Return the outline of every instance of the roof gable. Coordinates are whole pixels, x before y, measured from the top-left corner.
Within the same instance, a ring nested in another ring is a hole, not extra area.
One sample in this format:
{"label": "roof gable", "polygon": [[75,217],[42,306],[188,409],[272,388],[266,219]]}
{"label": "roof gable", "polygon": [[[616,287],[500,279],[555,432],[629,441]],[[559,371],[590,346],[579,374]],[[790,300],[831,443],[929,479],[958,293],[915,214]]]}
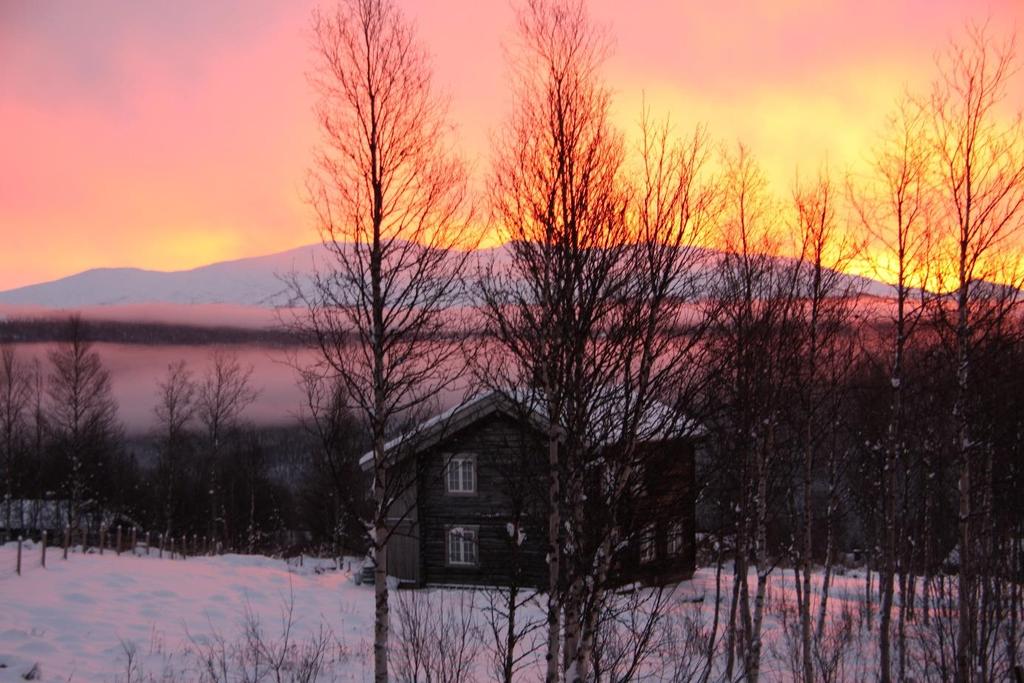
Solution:
{"label": "roof gable", "polygon": [[[547,421],[538,411],[526,409],[526,414],[504,395],[494,390],[478,394],[447,410],[418,424],[412,429],[386,442],[384,446],[385,457],[392,457],[400,450],[405,450],[409,453],[417,453],[433,446],[445,439],[474,425],[487,417],[500,413],[518,420],[523,418],[540,431],[547,430]],[[373,462],[373,450],[360,456],[359,466],[366,471]]]}
{"label": "roof gable", "polygon": [[[494,390],[480,393],[435,416],[423,421],[410,430],[386,442],[384,446],[385,458],[397,457],[402,449],[408,454],[420,452],[496,413],[502,413],[514,419],[528,422],[539,431],[544,432],[548,429],[548,419],[535,395],[510,396]],[[641,418],[638,430],[642,436],[641,441],[651,442],[701,433],[700,426],[661,402],[654,402]],[[360,456],[359,464],[362,469],[369,470],[373,460],[373,450]],[[617,439],[615,429],[611,429],[604,441],[611,442]]]}

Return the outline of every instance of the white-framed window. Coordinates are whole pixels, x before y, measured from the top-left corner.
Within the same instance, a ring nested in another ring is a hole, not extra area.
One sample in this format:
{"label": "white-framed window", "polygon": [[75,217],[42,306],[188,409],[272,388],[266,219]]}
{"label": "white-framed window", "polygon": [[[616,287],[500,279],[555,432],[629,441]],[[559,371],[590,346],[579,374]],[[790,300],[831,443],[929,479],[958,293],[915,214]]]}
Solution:
{"label": "white-framed window", "polygon": [[671,524],[668,531],[667,548],[667,553],[669,557],[676,557],[682,554],[683,546],[683,526],[681,522],[676,521]]}
{"label": "white-framed window", "polygon": [[474,526],[449,526],[447,530],[447,564],[454,566],[476,566],[478,562],[478,529]]}
{"label": "white-framed window", "polygon": [[468,454],[458,454],[450,457],[446,470],[445,482],[446,492],[452,494],[475,494],[477,489],[476,464],[476,456]]}
{"label": "white-framed window", "polygon": [[654,561],[656,557],[656,547],[655,530],[653,524],[649,524],[642,529],[640,536],[640,563],[648,563]]}

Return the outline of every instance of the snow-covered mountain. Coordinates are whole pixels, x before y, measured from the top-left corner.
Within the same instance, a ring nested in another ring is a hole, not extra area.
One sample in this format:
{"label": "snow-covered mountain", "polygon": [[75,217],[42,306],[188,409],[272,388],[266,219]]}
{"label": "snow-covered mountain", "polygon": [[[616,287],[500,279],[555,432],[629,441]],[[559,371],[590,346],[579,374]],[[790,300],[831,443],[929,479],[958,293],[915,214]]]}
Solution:
{"label": "snow-covered mountain", "polygon": [[[315,263],[323,263],[328,255],[318,243],[271,255],[221,262],[189,270],[175,271],[155,271],[132,268],[100,268],[52,281],[0,292],[0,306],[13,306],[49,309],[74,309],[165,304],[184,306],[217,304],[221,305],[266,308],[287,304],[288,288],[281,277],[294,273],[300,276],[311,272]],[[865,294],[884,297],[892,293],[888,286],[876,281],[856,276],[849,276],[855,289]],[[499,264],[508,260],[506,247],[499,247],[480,252],[481,259],[493,259]]]}
{"label": "snow-covered mountain", "polygon": [[0,304],[52,308],[80,308],[84,307],[163,303],[178,304],[228,304],[246,306],[272,306],[285,303],[287,288],[281,277],[292,272],[309,272],[314,262],[324,252],[321,245],[310,245],[271,255],[222,262],[183,271],[155,271],[132,268],[100,268],[52,281],[0,292]]}

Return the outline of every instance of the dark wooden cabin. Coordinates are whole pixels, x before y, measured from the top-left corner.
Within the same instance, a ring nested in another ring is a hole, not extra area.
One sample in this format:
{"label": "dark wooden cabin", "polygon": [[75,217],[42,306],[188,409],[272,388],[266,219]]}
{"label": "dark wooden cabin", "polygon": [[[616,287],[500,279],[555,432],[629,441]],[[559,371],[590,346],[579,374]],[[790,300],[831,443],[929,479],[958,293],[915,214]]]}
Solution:
{"label": "dark wooden cabin", "polygon": [[[470,400],[430,420],[387,446],[388,479],[404,481],[399,499],[390,509],[389,522],[394,529],[387,546],[388,574],[406,585],[516,585],[542,588],[547,585],[547,456],[545,419],[533,412],[526,415],[498,393],[490,393]],[[694,447],[692,439],[674,438],[644,442],[644,465],[622,516],[630,542],[619,548],[613,563],[613,581],[620,585],[634,583],[662,585],[692,577],[695,560],[694,497]],[[372,454],[366,454],[359,463],[368,472],[372,467]]]}

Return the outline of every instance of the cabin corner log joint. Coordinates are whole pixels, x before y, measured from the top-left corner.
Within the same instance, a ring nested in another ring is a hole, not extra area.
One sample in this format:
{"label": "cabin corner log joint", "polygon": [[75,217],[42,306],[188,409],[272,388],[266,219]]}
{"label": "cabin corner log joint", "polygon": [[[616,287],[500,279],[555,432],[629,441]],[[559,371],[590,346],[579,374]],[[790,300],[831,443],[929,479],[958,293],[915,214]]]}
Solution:
{"label": "cabin corner log joint", "polygon": [[[470,399],[385,445],[386,478],[394,493],[388,513],[387,572],[402,585],[514,585],[542,588],[547,586],[547,491],[546,420],[534,411],[525,411],[500,394],[492,392]],[[623,542],[615,548],[610,578],[613,584],[664,585],[692,577],[695,564],[695,436],[686,435],[646,439],[636,447],[642,454],[633,486],[620,512]],[[366,453],[359,462],[366,473],[374,469],[373,453]]]}

